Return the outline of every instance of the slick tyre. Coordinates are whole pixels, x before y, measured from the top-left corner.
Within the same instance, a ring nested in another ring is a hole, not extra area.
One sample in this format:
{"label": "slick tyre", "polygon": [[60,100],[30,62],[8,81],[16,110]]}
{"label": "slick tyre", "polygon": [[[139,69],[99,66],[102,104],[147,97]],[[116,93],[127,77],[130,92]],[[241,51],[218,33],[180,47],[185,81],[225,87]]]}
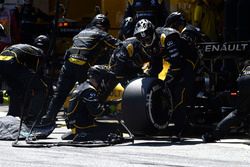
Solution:
{"label": "slick tyre", "polygon": [[122,103],[122,110],[123,118],[127,127],[129,128],[134,135],[151,135],[161,130],[165,129],[168,125],[171,116],[172,110],[172,100],[171,95],[169,90],[164,87],[163,81],[156,78],[140,78],[133,81],[128,84],[124,91]]}

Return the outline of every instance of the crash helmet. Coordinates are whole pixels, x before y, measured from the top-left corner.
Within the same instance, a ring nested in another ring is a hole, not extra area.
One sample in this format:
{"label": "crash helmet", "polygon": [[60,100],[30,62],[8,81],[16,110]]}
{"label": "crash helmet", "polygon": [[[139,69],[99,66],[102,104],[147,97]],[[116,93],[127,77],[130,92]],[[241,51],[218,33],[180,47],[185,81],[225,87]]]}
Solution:
{"label": "crash helmet", "polygon": [[166,18],[165,22],[164,27],[169,27],[173,28],[177,30],[179,29],[179,26],[184,26],[185,28],[186,22],[186,21],[182,13],[178,12],[173,12]]}
{"label": "crash helmet", "polygon": [[123,20],[121,28],[121,32],[125,38],[131,37],[133,36],[134,26],[135,26],[134,19],[131,17],[127,17]]}
{"label": "crash helmet", "polygon": [[155,39],[155,30],[154,26],[149,20],[145,19],[142,19],[138,21],[135,26],[134,32],[134,36],[141,42],[144,47],[148,47],[152,45]]}
{"label": "crash helmet", "polygon": [[102,28],[106,31],[108,30],[110,26],[110,22],[107,16],[103,14],[97,14],[93,19],[91,22],[91,25],[94,26],[101,28]]}
{"label": "crash helmet", "polygon": [[195,44],[195,43],[200,42],[206,42],[204,41],[203,41],[201,31],[200,33],[200,29],[192,25],[188,24],[187,25],[183,30],[182,29],[181,36],[184,38],[188,41]]}
{"label": "crash helmet", "polygon": [[97,85],[96,89],[98,90],[105,89],[106,86],[111,79],[114,79],[114,74],[109,70],[107,66],[103,65],[95,65],[93,66],[88,69],[88,74],[87,72],[88,79],[92,79],[95,80],[95,81]]}
{"label": "crash helmet", "polygon": [[47,51],[49,47],[49,37],[45,35],[40,35],[36,37],[34,41],[34,46],[35,46],[41,49],[45,52],[47,52]]}

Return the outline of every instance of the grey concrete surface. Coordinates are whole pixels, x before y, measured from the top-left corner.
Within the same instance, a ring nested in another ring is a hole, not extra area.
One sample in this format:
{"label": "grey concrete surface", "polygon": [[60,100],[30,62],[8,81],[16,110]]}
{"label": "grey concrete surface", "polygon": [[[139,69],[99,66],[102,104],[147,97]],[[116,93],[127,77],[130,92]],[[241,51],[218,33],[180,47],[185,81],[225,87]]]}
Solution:
{"label": "grey concrete surface", "polygon": [[[197,138],[187,138],[181,143],[172,144],[167,138],[158,139],[150,138],[151,139],[137,140],[136,139],[134,144],[128,143],[112,146],[91,148],[81,147],[72,147],[68,146],[44,148],[20,148],[12,147],[12,141],[0,141],[0,167],[62,167],[139,167],[143,166],[152,167],[161,167],[165,166],[172,167],[234,167],[250,167],[250,139],[224,139],[216,143],[212,143],[206,144],[201,142],[201,139]],[[46,141],[61,141],[59,137],[68,130],[63,126],[59,128],[56,128]],[[7,107],[5,106],[0,106],[0,116],[5,116]]]}

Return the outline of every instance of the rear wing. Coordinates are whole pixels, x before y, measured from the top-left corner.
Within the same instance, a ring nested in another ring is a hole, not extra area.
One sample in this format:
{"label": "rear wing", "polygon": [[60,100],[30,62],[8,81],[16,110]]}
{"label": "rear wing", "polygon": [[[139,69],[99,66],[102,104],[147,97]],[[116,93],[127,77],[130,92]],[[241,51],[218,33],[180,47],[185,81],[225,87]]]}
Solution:
{"label": "rear wing", "polygon": [[227,42],[223,43],[219,42],[210,42],[198,43],[197,46],[203,57],[203,58],[207,59],[226,58],[250,58],[250,41],[236,41],[234,42]]}

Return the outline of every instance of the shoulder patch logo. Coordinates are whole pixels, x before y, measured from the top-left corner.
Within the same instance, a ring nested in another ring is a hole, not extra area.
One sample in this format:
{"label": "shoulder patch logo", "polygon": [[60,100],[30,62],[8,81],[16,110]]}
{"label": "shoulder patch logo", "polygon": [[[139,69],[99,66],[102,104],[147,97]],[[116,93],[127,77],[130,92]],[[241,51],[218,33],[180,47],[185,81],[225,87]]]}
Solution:
{"label": "shoulder patch logo", "polygon": [[134,48],[132,44],[128,44],[128,46],[126,48],[128,52],[130,58],[131,57],[132,57],[134,52]]}
{"label": "shoulder patch logo", "polygon": [[160,42],[162,47],[165,47],[165,43],[166,35],[165,34],[161,34],[160,38]]}

